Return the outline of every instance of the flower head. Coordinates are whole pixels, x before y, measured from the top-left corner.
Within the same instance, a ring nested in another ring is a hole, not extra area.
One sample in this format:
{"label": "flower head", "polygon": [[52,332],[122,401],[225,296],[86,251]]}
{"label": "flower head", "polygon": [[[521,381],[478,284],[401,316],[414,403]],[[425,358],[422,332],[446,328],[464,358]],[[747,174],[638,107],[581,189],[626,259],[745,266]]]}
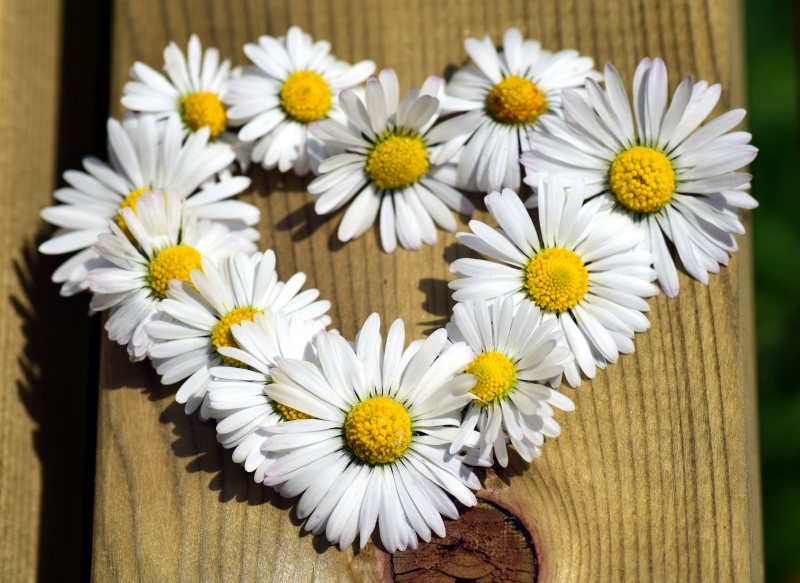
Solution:
{"label": "flower head", "polygon": [[457,303],[447,330],[452,342],[467,342],[474,355],[465,372],[476,377],[471,392],[479,398],[467,406],[460,432],[450,447],[450,453],[457,453],[476,426],[480,434],[477,446],[464,457],[466,462],[490,467],[495,457],[503,468],[508,464],[507,440],[511,442],[521,457],[529,462],[540,455],[545,437],[558,437],[560,428],[554,417],[554,407],[568,411],[575,409],[571,399],[547,386],[551,380],[561,378],[565,366],[572,363],[572,354],[563,341],[563,333],[555,319],[544,319],[540,310],[532,302],[523,302],[515,308],[513,297],[506,297],[490,304],[484,301]]}
{"label": "flower head", "polygon": [[84,171],[68,171],[63,175],[69,186],[55,191],[55,198],[60,204],[43,209],[41,215],[48,222],[59,227],[54,236],[39,247],[40,252],[47,254],[74,254],[53,273],[52,280],[62,284],[61,295],[72,295],[88,288],[87,274],[91,269],[104,264],[92,247],[101,233],[110,233],[109,219],[129,234],[122,215],[125,208],[138,213],[138,201],[143,194],[152,191],[167,192],[186,200],[186,211],[200,219],[208,219],[223,223],[239,236],[252,241],[258,239],[258,233],[250,227],[259,221],[259,211],[254,205],[230,199],[251,185],[248,177],[220,177],[216,175],[233,161],[235,155],[229,147],[209,141],[209,131],[205,128],[186,136],[177,117],[160,122],[153,116],[146,115],[127,119],[121,123],[114,119],[108,119],[109,165],[92,157],[83,159]]}
{"label": "flower head", "polygon": [[315,171],[323,154],[321,145],[308,130],[309,124],[319,120],[340,117],[337,95],[340,91],[358,86],[374,71],[374,62],[362,61],[354,65],[338,60],[330,54],[330,42],[316,41],[297,27],[291,27],[285,37],[276,38],[264,35],[258,39],[258,44],[246,44],[243,51],[255,65],[245,69],[239,77],[231,81],[226,101],[229,106],[228,115],[231,122],[242,126],[238,134],[240,141],[253,143],[252,160],[268,169],[277,167],[282,173],[292,169],[299,175],[305,174],[311,169]]}
{"label": "flower head", "polygon": [[455,180],[454,161],[478,115],[469,115],[435,124],[440,114],[439,101],[444,88],[442,79],[430,76],[420,90],[412,89],[400,101],[397,76],[392,69],[385,69],[367,81],[366,96],[363,100],[351,91],[343,91],[338,98],[348,123],[329,120],[315,124],[313,132],[335,151],[345,151],[324,160],[319,169],[321,175],[308,186],[315,199],[315,212],[328,215],[350,203],[338,228],[338,238],[343,242],[359,237],[379,218],[382,246],[387,253],[395,250],[398,239],[403,247],[416,250],[424,243],[435,244],[437,226],[450,231],[455,231],[456,223],[447,207],[469,216],[473,210],[471,203],[453,187]]}
{"label": "flower head", "polygon": [[473,63],[455,72],[446,89],[446,96],[442,100],[443,110],[459,112],[479,112],[479,117],[471,121],[468,141],[458,163],[457,185],[466,189],[487,192],[508,188],[518,191],[520,186],[519,155],[531,148],[530,130],[547,120],[561,116],[561,90],[569,88],[581,87],[587,78],[598,79],[600,74],[593,70],[593,60],[572,50],[565,50],[555,53],[542,49],[537,41],[524,39],[518,29],[510,28],[505,32],[502,50],[497,50],[489,37],[465,39],[464,46]]}
{"label": "flower head", "polygon": [[224,100],[231,75],[230,60],[220,62],[219,51],[215,48],[207,48],[204,52],[197,36],[191,35],[186,56],[174,41],[164,49],[164,66],[165,76],[143,63],[136,61],[130,71],[133,80],[124,85],[124,95],[121,100],[123,106],[133,111],[152,114],[158,117],[173,116],[179,118],[187,131],[194,132],[204,128],[208,128],[210,140],[216,139],[226,130],[228,122]]}
{"label": "flower head", "polygon": [[543,321],[554,320],[563,333],[560,343],[572,351],[576,362],[565,364],[564,372],[569,383],[575,387],[580,381],[578,367],[589,378],[594,377],[596,368],[617,360],[619,353],[633,353],[633,335],[650,327],[644,313],[649,309],[645,299],[656,294],[658,289],[651,283],[656,275],[650,267],[652,259],[649,253],[641,250],[642,235],[621,217],[599,209],[596,203],[582,205],[583,199],[579,186],[567,195],[558,180],[540,184],[539,215],[540,230],[536,228],[517,194],[509,190],[488,195],[485,199],[487,207],[501,228],[494,229],[479,221],[470,221],[471,233],[458,233],[458,239],[467,246],[501,262],[469,258],[457,259],[450,269],[460,278],[450,283],[456,301],[493,300],[498,297],[512,296],[516,303],[531,302],[541,310]]}
{"label": "flower head", "polygon": [[[405,349],[402,320],[392,323],[383,349],[378,317],[375,313],[366,321],[353,346],[336,333],[321,332],[312,339],[317,358],[308,361],[276,358],[276,366],[269,371],[273,381],[264,389],[270,398],[312,417],[273,425],[264,429],[264,483],[275,487],[284,497],[300,496],[296,511],[307,529],[345,548],[360,534],[360,547],[365,545],[377,522],[383,547],[389,552],[416,546],[418,538],[428,541],[433,533],[444,537],[443,515],[453,519],[459,514],[448,494],[470,507],[477,502],[471,490],[479,488],[478,478],[448,449],[459,429],[461,409],[475,397],[468,391],[474,380],[462,372],[471,358],[465,343],[449,344],[445,330],[438,330],[422,342],[415,342]],[[474,438],[464,441],[474,446]]]}
{"label": "flower head", "polygon": [[222,224],[198,219],[187,211],[181,197],[173,193],[147,192],[138,198],[135,213],[132,208],[123,208],[120,212],[126,226],[125,232],[114,222],[109,223],[109,233],[101,233],[93,250],[110,267],[98,267],[89,272],[87,278],[89,287],[93,294],[90,306],[95,311],[112,310],[105,326],[111,340],[127,346],[131,360],[142,360],[147,354],[153,341],[146,326],[157,317],[159,304],[165,299],[170,285],[174,280],[189,281],[193,271],[202,268],[203,257],[214,258],[224,257],[239,249],[250,252],[254,249],[252,243],[234,235]]}
{"label": "flower head", "polygon": [[209,368],[223,364],[236,367],[245,365],[239,360],[227,355],[225,349],[231,347],[238,348],[233,331],[236,325],[252,321],[257,314],[280,313],[292,315],[299,323],[307,324],[312,333],[322,329],[331,321],[326,313],[330,306],[329,301],[318,301],[319,291],[315,289],[300,291],[307,277],[302,273],[296,273],[285,282],[278,280],[275,254],[271,250],[252,254],[236,253],[217,262],[204,257],[199,269],[192,271],[187,278],[172,282],[159,306],[162,317],[147,326],[147,332],[155,341],[148,354],[165,385],[184,380],[176,396],[177,402],[186,404],[187,414],[201,406],[201,417],[208,417],[207,389],[210,378]]}
{"label": "flower head", "polygon": [[277,358],[308,359],[314,356],[309,340],[320,328],[319,320],[311,320],[303,317],[302,313],[288,314],[282,311],[267,310],[237,324],[232,325],[230,329],[234,342],[218,349],[221,356],[227,359],[226,366],[216,366],[209,369],[212,380],[208,383],[207,414],[217,420],[216,428],[219,442],[226,448],[233,448],[233,460],[244,465],[245,470],[253,473],[256,482],[263,482],[267,464],[262,448],[267,438],[265,428],[287,421],[312,418],[307,414],[267,397],[266,389],[272,381],[270,370]]}
{"label": "flower head", "polygon": [[[565,118],[547,120],[531,134],[532,150],[521,157],[529,183],[534,186],[545,176],[556,172],[566,184],[579,180],[585,184],[585,197],[602,200],[599,207],[623,216],[642,233],[646,246],[651,252],[660,285],[668,296],[676,296],[679,290],[677,271],[668,244],[669,240],[685,270],[698,281],[708,283],[708,273],[717,273],[737,247],[733,236],[745,231],[738,217],[739,209],[754,208],[758,203],[748,194],[751,175],[737,171],[751,162],[757,153],[747,132],[732,131],[744,118],[745,110],[732,110],[701,126],[720,98],[720,86],[685,78],[678,86],[670,102],[667,97],[667,71],[663,61],[646,59],[637,66],[633,84],[633,113],[620,76],[611,64],[605,67],[605,90],[593,79],[587,79],[585,92],[565,91],[563,97]],[[536,205],[535,195],[527,204]]]}

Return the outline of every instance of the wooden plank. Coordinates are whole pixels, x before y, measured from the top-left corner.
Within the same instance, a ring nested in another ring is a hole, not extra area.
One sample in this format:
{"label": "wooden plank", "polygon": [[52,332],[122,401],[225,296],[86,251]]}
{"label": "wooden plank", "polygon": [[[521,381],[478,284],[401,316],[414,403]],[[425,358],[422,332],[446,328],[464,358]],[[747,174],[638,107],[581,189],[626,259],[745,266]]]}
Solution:
{"label": "wooden plank", "polygon": [[[529,469],[517,465],[497,474],[489,472],[481,495],[519,518],[534,543],[540,581],[757,581],[763,578],[755,439],[750,255],[744,252],[706,288],[681,276],[681,296],[651,300],[652,331],[637,338],[637,351],[575,392],[577,412],[558,417],[564,432]],[[216,445],[213,426],[187,417],[147,367],[127,364],[123,350],[105,343],[102,356],[93,567],[95,580],[388,580],[398,566],[372,545],[360,553],[341,552],[302,532],[289,503],[255,483]],[[116,2],[111,105],[119,112],[118,99],[130,65],[136,58],[159,66],[162,48],[170,38],[182,43],[193,31],[241,64],[240,46],[262,34],[281,35],[292,23],[331,41],[338,56],[353,61],[368,57],[397,70],[404,89],[465,60],[463,37],[489,34],[497,41],[505,28],[514,24],[549,48],[575,47],[602,62],[613,61],[628,79],[641,57],[662,55],[673,74],[672,85],[685,73],[724,84],[724,108],[740,102],[742,79],[736,6],[725,0],[661,2],[642,0],[598,3],[587,0],[524,2],[359,0],[332,3],[321,0],[228,3],[221,0]],[[351,336],[369,313],[377,310],[385,320],[399,316],[419,335],[447,320],[452,305],[446,287],[448,262],[461,252],[450,235],[416,253],[382,254],[374,232],[344,246],[335,241],[336,220],[313,217],[304,179],[256,171],[250,200],[262,207],[262,246],[275,249],[283,275],[300,269],[333,305],[334,326]],[[459,576],[438,572],[444,581]]]}
{"label": "wooden plank", "polygon": [[[3,541],[0,551],[0,581],[32,581],[36,579],[38,544],[44,469],[38,455],[38,417],[42,404],[36,390],[41,372],[30,357],[37,325],[34,285],[48,285],[34,275],[36,263],[35,236],[42,227],[37,211],[50,200],[55,169],[56,117],[58,102],[58,49],[60,5],[41,1],[26,3],[3,1],[0,5],[0,75],[4,81],[0,95],[0,132],[4,143],[0,151],[0,176],[3,211],[0,215],[0,293],[3,299],[0,309],[0,369],[3,390],[0,396],[0,537]],[[43,45],[40,34],[54,41]],[[36,99],[20,99],[24,95],[36,95]]]}
{"label": "wooden plank", "polygon": [[104,113],[107,109],[108,23],[103,21],[103,0],[77,2],[4,0],[0,2],[0,72],[4,81],[0,93],[0,130],[4,139],[0,151],[1,200],[0,231],[3,243],[0,253],[0,285],[3,299],[0,321],[1,372],[4,390],[0,402],[0,534],[2,540],[0,581],[77,580],[89,575],[96,425],[97,353],[99,342],[98,319],[87,319],[87,296],[62,299],[50,276],[63,259],[39,254],[36,247],[54,231],[39,219],[39,209],[52,203],[52,193],[65,169],[77,167],[85,154],[103,155],[105,148]]}
{"label": "wooden plank", "polygon": [[[59,332],[67,332],[71,341],[80,344],[89,336],[90,324],[85,315],[85,299],[60,304],[57,288],[48,281],[57,261],[39,256],[35,248],[46,231],[37,211],[50,203],[59,165],[59,80],[62,3],[43,0],[26,2],[0,1],[0,134],[3,140],[0,149],[0,199],[3,209],[0,215],[0,330],[0,374],[2,389],[0,401],[0,581],[46,580],[58,568],[61,576],[80,577],[81,564],[80,543],[81,509],[80,483],[84,480],[83,426],[87,399],[83,384],[88,372],[85,360],[89,347],[54,352],[53,346],[64,338]],[[68,418],[64,411],[77,413]],[[48,529],[42,522],[47,515]]]}

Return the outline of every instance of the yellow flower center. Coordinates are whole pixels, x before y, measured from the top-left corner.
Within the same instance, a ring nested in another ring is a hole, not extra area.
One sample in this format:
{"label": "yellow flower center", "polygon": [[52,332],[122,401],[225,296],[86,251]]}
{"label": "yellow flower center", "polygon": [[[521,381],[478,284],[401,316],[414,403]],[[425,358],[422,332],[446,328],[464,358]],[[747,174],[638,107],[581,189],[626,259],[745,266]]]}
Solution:
{"label": "yellow flower center", "polygon": [[128,193],[119,206],[119,210],[115,217],[116,223],[129,239],[134,239],[128,229],[124,219],[121,214],[121,211],[126,208],[130,208],[136,214],[136,202],[140,196],[152,189],[144,188],[140,188],[129,193]]}
{"label": "yellow flower center", "polygon": [[513,388],[516,381],[516,369],[510,359],[505,355],[495,351],[491,351],[480,354],[472,360],[464,372],[477,376],[477,382],[470,391],[488,404],[495,402],[507,396]]}
{"label": "yellow flower center", "polygon": [[154,296],[161,300],[165,299],[170,280],[190,281],[190,274],[193,269],[201,269],[201,254],[191,246],[185,245],[178,245],[166,248],[159,252],[149,265],[149,282]]}
{"label": "yellow flower center", "polygon": [[617,155],[612,164],[609,173],[609,184],[618,202],[631,211],[642,213],[651,213],[661,210],[670,200],[675,188],[675,173],[670,161],[664,153],[649,147],[635,146]]}
{"label": "yellow flower center", "polygon": [[290,421],[306,419],[313,419],[313,417],[303,412],[272,400],[273,409],[281,416],[284,421]]}
{"label": "yellow flower center", "polygon": [[208,127],[210,131],[210,138],[214,139],[225,130],[227,119],[225,107],[217,95],[211,92],[197,92],[185,96],[180,99],[179,108],[183,122],[194,132],[204,127]]}
{"label": "yellow flower center", "polygon": [[532,301],[543,310],[555,312],[562,312],[573,307],[583,299],[588,290],[588,271],[579,256],[572,251],[562,248],[554,247],[542,250],[531,259],[526,269],[524,287]]}
{"label": "yellow flower center", "polygon": [[[221,317],[211,333],[211,340],[212,344],[217,351],[222,347],[239,347],[234,338],[231,327],[245,321],[252,321],[255,315],[263,312],[263,310],[249,306],[240,306],[230,311]],[[247,366],[240,361],[230,357],[219,354],[224,363],[230,366],[242,367]]]}
{"label": "yellow flower center", "polygon": [[344,426],[346,442],[356,457],[368,464],[381,464],[394,462],[402,456],[411,441],[411,419],[405,407],[390,397],[376,396],[359,403],[348,414]]}
{"label": "yellow flower center", "polygon": [[486,107],[489,113],[496,121],[507,124],[526,125],[535,121],[548,107],[544,93],[531,81],[512,74],[498,83],[489,92],[486,99]]}
{"label": "yellow flower center", "polygon": [[382,190],[401,189],[415,183],[429,171],[428,151],[421,138],[417,136],[402,136],[391,133],[379,139],[368,155],[365,166],[365,171],[369,178]]}
{"label": "yellow flower center", "polygon": [[282,85],[280,92],[280,103],[285,112],[296,121],[303,123],[310,123],[324,118],[331,106],[332,97],[330,88],[325,80],[318,73],[311,71],[298,71],[289,75]]}

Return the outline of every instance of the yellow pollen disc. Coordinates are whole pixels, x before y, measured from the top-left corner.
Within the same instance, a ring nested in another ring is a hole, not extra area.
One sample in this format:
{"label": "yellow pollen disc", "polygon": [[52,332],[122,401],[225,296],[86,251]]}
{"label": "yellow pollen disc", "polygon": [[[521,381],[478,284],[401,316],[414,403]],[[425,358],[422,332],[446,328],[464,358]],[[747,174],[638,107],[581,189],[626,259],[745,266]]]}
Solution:
{"label": "yellow pollen disc", "polygon": [[177,245],[161,250],[149,264],[149,281],[154,296],[161,300],[165,299],[170,280],[190,281],[190,274],[193,269],[201,269],[201,254],[191,246],[183,245]]}
{"label": "yellow pollen disc", "polygon": [[516,381],[516,369],[510,359],[505,355],[495,351],[480,354],[472,360],[464,372],[477,376],[477,381],[471,392],[487,403],[490,404],[507,396],[513,388]]}
{"label": "yellow pollen disc", "polygon": [[562,312],[573,307],[583,299],[588,290],[589,273],[583,262],[578,255],[572,251],[562,248],[555,247],[545,249],[533,257],[526,268],[524,287],[532,301],[541,309],[553,312]]}
{"label": "yellow pollen disc", "polygon": [[147,188],[140,188],[130,192],[119,205],[119,210],[115,217],[116,223],[129,239],[133,238],[127,227],[123,217],[119,211],[121,211],[126,208],[130,208],[136,214],[136,202],[142,194],[150,190]]}
{"label": "yellow pollen disc", "polygon": [[390,397],[378,396],[366,400],[353,407],[347,416],[344,427],[347,444],[357,458],[366,463],[373,465],[393,462],[401,457],[411,441],[411,417],[402,405]]}
{"label": "yellow pollen disc", "polygon": [[[249,306],[242,306],[233,309],[221,317],[211,333],[211,340],[212,344],[217,351],[222,347],[239,347],[234,338],[231,327],[245,321],[252,321],[255,315],[263,312],[263,310]],[[230,366],[242,367],[246,366],[242,362],[230,357],[219,354],[224,363]]]}
{"label": "yellow pollen disc", "polygon": [[182,120],[192,131],[196,131],[204,127],[208,127],[210,131],[210,138],[214,139],[225,130],[227,119],[225,107],[217,95],[211,92],[197,92],[182,97],[179,104]]}
{"label": "yellow pollen disc", "polygon": [[670,200],[675,188],[675,173],[670,161],[664,153],[648,147],[635,146],[617,155],[612,164],[609,173],[609,184],[618,202],[631,211],[642,213],[651,213],[661,210]]}
{"label": "yellow pollen disc", "polygon": [[548,107],[544,93],[531,81],[512,74],[498,83],[489,92],[486,99],[486,107],[489,113],[496,121],[507,124],[522,125],[529,124],[536,120]]}
{"label": "yellow pollen disc", "polygon": [[429,171],[428,151],[420,137],[416,136],[402,136],[391,134],[380,139],[367,156],[365,171],[369,178],[382,190],[402,189],[416,182]]}
{"label": "yellow pollen disc", "polygon": [[273,408],[281,417],[285,421],[290,421],[306,419],[313,419],[313,417],[307,414],[283,404],[275,401],[272,401]]}
{"label": "yellow pollen disc", "polygon": [[297,71],[288,76],[280,91],[280,102],[282,107],[287,114],[298,122],[309,123],[322,119],[330,109],[332,97],[330,88],[325,80],[318,73],[311,71]]}

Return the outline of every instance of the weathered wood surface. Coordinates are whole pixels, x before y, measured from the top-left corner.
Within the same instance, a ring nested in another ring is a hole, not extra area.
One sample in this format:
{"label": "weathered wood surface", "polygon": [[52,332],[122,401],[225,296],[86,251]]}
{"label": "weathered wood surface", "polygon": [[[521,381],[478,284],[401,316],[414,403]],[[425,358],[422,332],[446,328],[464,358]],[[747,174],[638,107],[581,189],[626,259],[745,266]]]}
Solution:
{"label": "weathered wood surface", "polygon": [[[42,8],[45,2],[32,2],[27,6],[4,2],[0,4],[0,71],[6,88],[0,92],[0,126],[3,138],[0,172],[3,211],[0,215],[0,266],[0,291],[3,300],[0,309],[0,345],[2,381],[2,397],[0,401],[0,530],[3,542],[0,552],[0,579],[8,581],[33,580],[36,571],[43,471],[36,453],[36,419],[27,412],[34,397],[29,376],[38,374],[27,369],[26,330],[33,309],[28,287],[30,257],[35,255],[35,236],[40,227],[38,208],[47,203],[51,195],[54,177],[56,117],[58,102],[57,83],[58,65],[57,42],[51,47],[41,47],[32,32],[37,29],[57,38],[59,30],[58,12],[48,12]],[[19,95],[26,91],[37,94],[37,101],[19,99]],[[16,267],[20,267],[25,279],[18,277]]]}
{"label": "weathered wood surface", "polygon": [[[488,475],[481,495],[517,517],[535,544],[537,577],[542,581],[756,581],[763,577],[755,427],[749,239],[742,240],[743,252],[707,287],[681,277],[681,296],[673,301],[661,296],[651,301],[652,331],[636,338],[637,351],[574,392],[578,411],[559,417],[564,432],[529,469],[517,464],[502,472]],[[252,481],[216,443],[213,426],[187,417],[145,365],[127,364],[123,349],[105,342],[102,354],[92,576],[98,581],[245,580],[306,581],[389,580],[400,561],[406,574],[414,569],[407,556],[391,559],[372,545],[360,553],[340,552],[302,531],[287,502]],[[111,84],[112,112],[121,113],[118,101],[130,65],[137,59],[159,67],[162,49],[170,38],[183,44],[192,31],[240,64],[244,61],[240,46],[264,33],[280,36],[292,23],[331,41],[338,56],[352,61],[365,58],[396,68],[404,88],[420,84],[427,74],[440,74],[465,60],[462,38],[490,34],[497,41],[506,27],[514,24],[552,49],[575,47],[602,63],[612,60],[628,80],[642,56],[662,56],[673,73],[672,86],[684,73],[724,84],[724,107],[742,103],[738,7],[727,0],[520,1],[482,2],[399,0],[250,2],[141,0],[115,3]],[[313,216],[305,179],[256,171],[250,199],[262,207],[262,247],[275,249],[283,276],[299,270],[333,302],[333,326],[351,336],[372,310],[387,320],[399,316],[419,335],[445,321],[452,307],[446,287],[448,262],[460,253],[453,236],[441,234],[438,245],[416,252],[381,253],[375,232],[342,246],[334,239],[338,219]],[[440,580],[455,580],[455,575],[430,572]]]}
{"label": "weathered wood surface", "polygon": [[[80,153],[102,153],[101,138],[91,120],[98,118],[97,98],[105,110],[105,89],[97,96],[92,83],[95,51],[84,53],[102,34],[76,39],[73,34],[62,35],[63,23],[70,18],[61,0],[0,0],[0,204],[0,420],[0,581],[16,582],[80,578],[89,531],[91,514],[86,461],[93,459],[94,420],[96,382],[90,340],[97,323],[86,318],[86,298],[59,299],[57,287],[50,283],[50,274],[60,261],[37,254],[36,246],[51,232],[39,218],[39,208],[50,204],[61,170],[80,162]],[[95,24],[83,4],[79,22],[85,27]]]}

